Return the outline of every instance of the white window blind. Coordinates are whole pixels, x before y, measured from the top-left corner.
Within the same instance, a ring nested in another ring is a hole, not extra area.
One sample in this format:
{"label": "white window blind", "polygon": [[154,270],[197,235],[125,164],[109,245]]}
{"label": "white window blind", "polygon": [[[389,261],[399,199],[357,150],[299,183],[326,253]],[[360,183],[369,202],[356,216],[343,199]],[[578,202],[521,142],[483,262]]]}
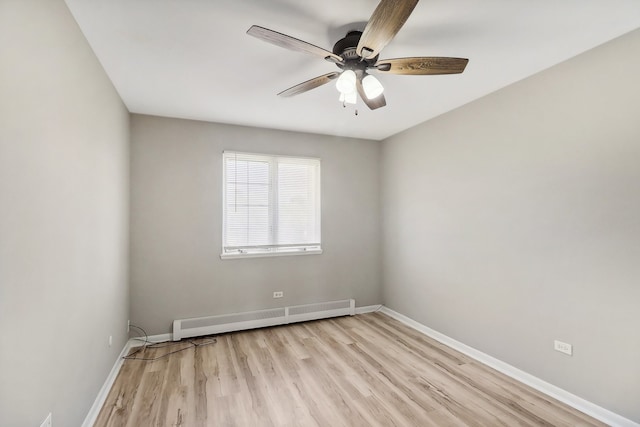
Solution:
{"label": "white window blind", "polygon": [[320,159],[302,158],[233,152],[225,151],[223,155],[223,180],[224,184],[223,199],[223,250],[222,257],[254,256],[277,254],[321,253],[320,214]]}

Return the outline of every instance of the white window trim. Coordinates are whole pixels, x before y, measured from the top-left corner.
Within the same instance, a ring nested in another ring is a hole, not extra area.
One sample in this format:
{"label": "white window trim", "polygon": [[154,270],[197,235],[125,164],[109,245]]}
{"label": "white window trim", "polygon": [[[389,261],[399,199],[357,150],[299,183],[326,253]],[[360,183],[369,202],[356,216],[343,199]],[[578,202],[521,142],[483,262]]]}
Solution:
{"label": "white window trim", "polygon": [[[224,150],[222,158],[222,200],[223,204],[222,227],[222,252],[219,257],[223,260],[251,258],[310,255],[318,255],[323,253],[321,243],[313,243],[301,245],[283,245],[279,248],[278,245],[271,245],[247,247],[238,247],[238,252],[225,252],[226,215],[224,211],[226,200],[226,167],[225,154],[248,155],[254,158],[261,156],[266,160],[277,158],[282,158],[306,160],[312,160],[317,161],[320,165],[318,172],[318,184],[320,188],[316,195],[318,200],[316,201],[320,216],[318,220],[318,228],[321,237],[322,210],[321,205],[321,159],[314,157],[269,154],[244,152],[229,150]],[[251,249],[256,249],[264,246],[265,252],[252,252]],[[277,211],[277,204],[275,208]]]}
{"label": "white window trim", "polygon": [[323,250],[319,247],[315,249],[310,249],[306,248],[304,249],[290,250],[275,252],[270,252],[258,253],[254,252],[242,253],[222,253],[220,256],[221,259],[226,260],[232,259],[253,258],[271,257],[290,256],[315,255],[322,254]]}

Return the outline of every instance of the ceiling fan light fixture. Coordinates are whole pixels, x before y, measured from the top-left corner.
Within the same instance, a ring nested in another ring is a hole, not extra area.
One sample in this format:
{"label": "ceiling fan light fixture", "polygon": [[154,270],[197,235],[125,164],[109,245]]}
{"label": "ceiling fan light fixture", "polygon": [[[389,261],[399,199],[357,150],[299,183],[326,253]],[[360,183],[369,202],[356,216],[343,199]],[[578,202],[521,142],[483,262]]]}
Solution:
{"label": "ceiling fan light fixture", "polygon": [[384,92],[384,88],[378,79],[371,75],[366,75],[362,81],[362,86],[366,96],[370,100],[375,98],[379,96]]}
{"label": "ceiling fan light fixture", "polygon": [[355,96],[356,88],[356,73],[352,70],[345,70],[336,81],[336,87],[339,92],[344,95],[354,93]]}
{"label": "ceiling fan light fixture", "polygon": [[359,97],[370,110],[375,110],[386,105],[383,85],[375,78],[366,72],[372,70],[384,74],[409,75],[429,75],[458,74],[463,72],[468,62],[467,58],[441,57],[408,57],[378,60],[381,50],[393,39],[412,13],[419,0],[379,0],[378,5],[362,30],[352,30],[334,44],[332,52],[328,50],[279,32],[255,25],[250,27],[247,34],[280,47],[295,51],[307,53],[334,63],[341,70],[328,73],[311,79],[278,93],[278,96],[289,97],[309,91],[335,80],[343,105],[355,103]]}

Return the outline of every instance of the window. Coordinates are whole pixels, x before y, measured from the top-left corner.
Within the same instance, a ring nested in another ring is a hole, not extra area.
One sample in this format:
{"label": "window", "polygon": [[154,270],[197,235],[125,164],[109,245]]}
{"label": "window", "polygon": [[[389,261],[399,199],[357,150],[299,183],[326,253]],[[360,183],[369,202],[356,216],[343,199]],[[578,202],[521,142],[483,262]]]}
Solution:
{"label": "window", "polygon": [[224,151],[223,156],[223,245],[222,258],[257,256],[321,253],[320,212],[320,160],[312,158],[299,158]]}

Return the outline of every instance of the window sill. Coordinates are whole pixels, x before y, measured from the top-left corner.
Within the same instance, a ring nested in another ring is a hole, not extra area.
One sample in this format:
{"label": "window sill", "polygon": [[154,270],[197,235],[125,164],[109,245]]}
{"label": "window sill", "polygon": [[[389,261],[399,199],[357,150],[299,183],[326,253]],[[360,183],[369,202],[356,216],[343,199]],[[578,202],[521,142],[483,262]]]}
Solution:
{"label": "window sill", "polygon": [[285,251],[275,252],[253,253],[243,253],[225,254],[221,254],[220,257],[223,260],[250,258],[274,257],[287,256],[314,255],[318,255],[323,253],[322,249],[311,249],[313,250],[297,251]]}

